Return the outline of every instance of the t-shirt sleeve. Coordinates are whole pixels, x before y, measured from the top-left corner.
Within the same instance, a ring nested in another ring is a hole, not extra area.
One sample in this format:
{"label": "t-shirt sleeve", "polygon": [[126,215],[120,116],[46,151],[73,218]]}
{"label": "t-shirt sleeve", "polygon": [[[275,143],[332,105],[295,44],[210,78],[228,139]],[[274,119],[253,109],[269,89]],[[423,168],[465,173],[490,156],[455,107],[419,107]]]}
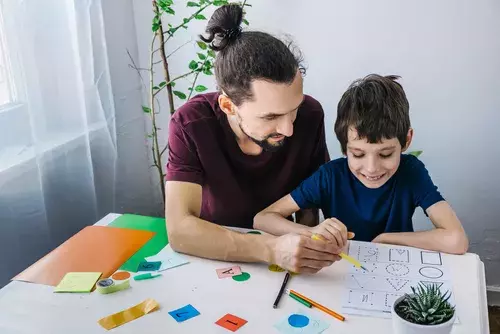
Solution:
{"label": "t-shirt sleeve", "polygon": [[189,182],[203,185],[204,181],[204,175],[202,166],[198,156],[196,147],[186,131],[174,118],[170,120],[169,129],[168,146],[169,144],[166,180],[169,181],[178,181]]}
{"label": "t-shirt sleeve", "polygon": [[410,157],[412,161],[410,165],[411,165],[411,172],[408,176],[411,181],[413,194],[415,205],[421,207],[425,212],[429,207],[438,202],[444,200],[437,187],[433,182],[425,166],[418,158],[414,157]]}
{"label": "t-shirt sleeve", "polygon": [[305,180],[295,189],[290,194],[294,200],[301,209],[320,208],[322,207],[322,203],[326,196],[325,194],[326,190],[321,187],[324,185],[328,185],[329,183],[325,178],[325,174],[326,172],[324,167],[322,167]]}

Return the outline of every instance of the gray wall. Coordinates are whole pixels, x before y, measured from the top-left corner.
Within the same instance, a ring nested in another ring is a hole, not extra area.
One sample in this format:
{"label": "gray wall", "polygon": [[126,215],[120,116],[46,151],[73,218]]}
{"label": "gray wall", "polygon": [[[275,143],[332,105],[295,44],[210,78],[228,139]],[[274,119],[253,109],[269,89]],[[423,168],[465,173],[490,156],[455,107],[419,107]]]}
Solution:
{"label": "gray wall", "polygon": [[[487,281],[489,285],[500,285],[500,198],[498,170],[500,163],[500,150],[496,142],[496,131],[500,123],[500,3],[494,0],[460,1],[455,0],[402,2],[397,0],[353,1],[249,0],[253,7],[249,9],[247,17],[253,29],[261,29],[283,37],[290,34],[303,51],[308,67],[304,90],[321,101],[326,111],[327,139],[332,158],[340,155],[339,146],[333,132],[333,125],[336,115],[336,105],[341,95],[351,81],[372,72],[400,75],[411,105],[411,118],[415,133],[412,149],[421,149],[425,151],[421,157],[441,191],[457,212],[465,227],[471,241],[470,251],[480,255],[487,268]],[[149,1],[134,0],[135,20],[141,66],[145,66],[150,40],[151,11]],[[185,70],[195,47],[188,45],[171,60],[172,67],[179,74]],[[173,44],[171,49],[202,32],[206,21],[197,21],[190,32],[183,32]],[[430,224],[419,210],[415,220],[418,229],[427,228]],[[178,15],[192,12],[184,8],[185,1],[176,1]],[[213,80],[203,79],[211,88],[215,87]]]}

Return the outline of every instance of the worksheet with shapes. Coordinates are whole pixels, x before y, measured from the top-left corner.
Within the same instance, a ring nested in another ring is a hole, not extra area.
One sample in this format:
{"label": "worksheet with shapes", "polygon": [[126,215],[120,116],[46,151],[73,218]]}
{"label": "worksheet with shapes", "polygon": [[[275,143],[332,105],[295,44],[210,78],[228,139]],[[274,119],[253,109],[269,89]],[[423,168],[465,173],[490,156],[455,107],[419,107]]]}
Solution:
{"label": "worksheet with shapes", "polygon": [[[452,292],[451,278],[443,263],[442,255],[438,252],[428,251],[415,248],[377,244],[365,242],[351,241],[349,247],[349,255],[359,260],[368,271],[351,266],[344,279],[345,283],[345,290],[342,309],[347,314],[369,315],[379,317],[390,317],[392,306],[395,300],[406,293],[412,293],[411,286],[416,287],[421,283],[425,285],[433,284],[438,286],[443,293],[447,291]],[[449,301],[454,305],[452,296]]]}

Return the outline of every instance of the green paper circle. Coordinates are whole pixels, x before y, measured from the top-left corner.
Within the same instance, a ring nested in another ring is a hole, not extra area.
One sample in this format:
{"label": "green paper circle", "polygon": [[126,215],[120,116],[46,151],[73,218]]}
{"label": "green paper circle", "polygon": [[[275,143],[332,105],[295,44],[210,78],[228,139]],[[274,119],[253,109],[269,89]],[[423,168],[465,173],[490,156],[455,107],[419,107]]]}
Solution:
{"label": "green paper circle", "polygon": [[246,272],[243,272],[239,275],[232,276],[233,280],[240,282],[248,280],[251,276],[250,274]]}
{"label": "green paper circle", "polygon": [[256,234],[261,235],[262,233],[258,231],[250,231],[246,233],[249,234]]}

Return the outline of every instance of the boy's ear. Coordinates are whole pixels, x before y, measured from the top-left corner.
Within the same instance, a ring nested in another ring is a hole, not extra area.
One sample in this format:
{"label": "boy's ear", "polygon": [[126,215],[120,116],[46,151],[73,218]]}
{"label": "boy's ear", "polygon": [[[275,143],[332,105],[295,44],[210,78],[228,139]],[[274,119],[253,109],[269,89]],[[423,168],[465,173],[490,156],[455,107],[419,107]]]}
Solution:
{"label": "boy's ear", "polygon": [[219,105],[221,109],[226,115],[230,116],[234,116],[235,114],[235,108],[233,103],[229,97],[223,93],[219,95],[218,100]]}
{"label": "boy's ear", "polygon": [[413,136],[413,130],[411,127],[408,131],[406,140],[406,144],[404,148],[403,146],[402,152],[404,152],[408,149],[411,144]]}

